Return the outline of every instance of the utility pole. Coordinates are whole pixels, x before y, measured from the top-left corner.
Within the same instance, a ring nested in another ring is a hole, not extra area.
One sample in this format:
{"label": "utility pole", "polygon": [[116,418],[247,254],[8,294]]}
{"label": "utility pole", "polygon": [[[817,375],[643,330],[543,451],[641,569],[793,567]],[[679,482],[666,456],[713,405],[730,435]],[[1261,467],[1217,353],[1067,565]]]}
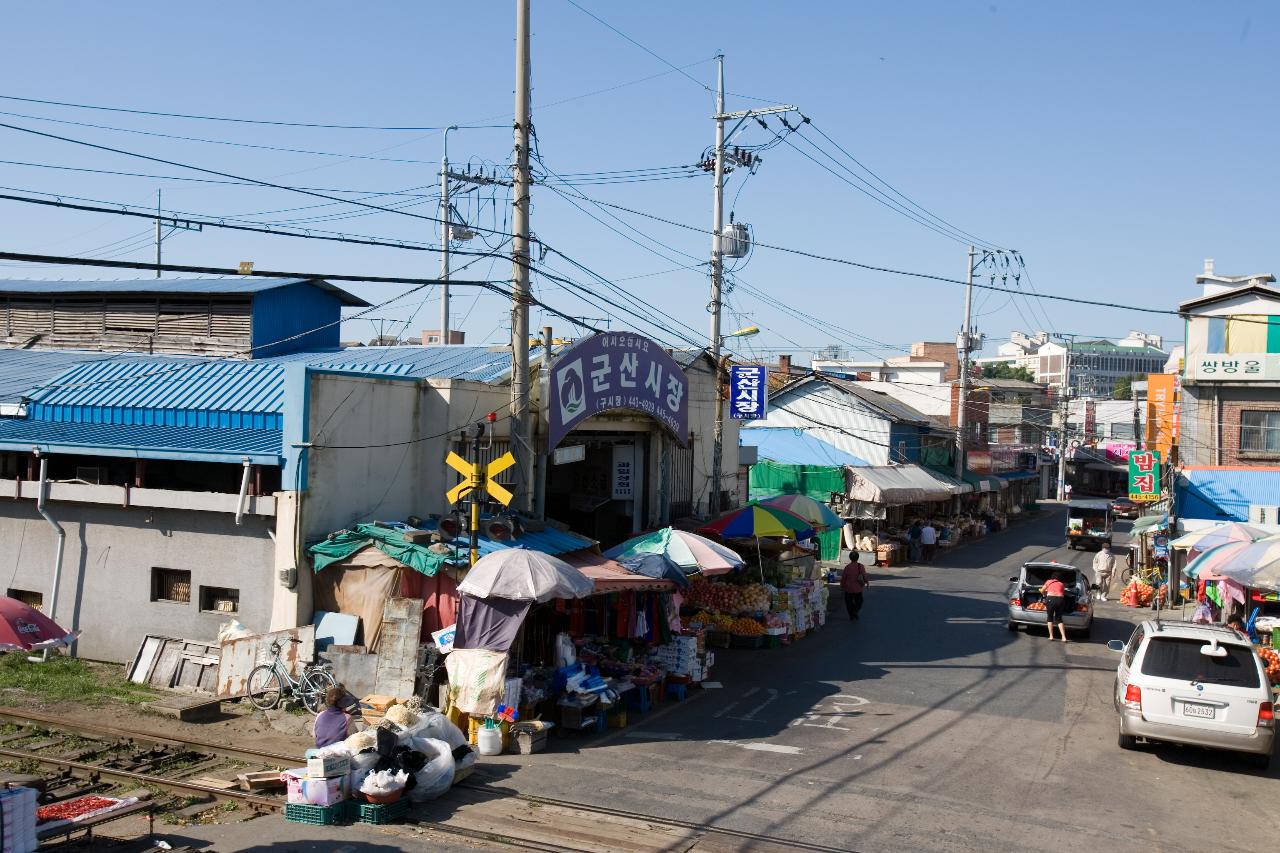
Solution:
{"label": "utility pole", "polygon": [[709,516],[716,517],[720,511],[723,456],[723,409],[721,355],[721,324],[723,264],[722,246],[725,130],[724,77],[724,57],[721,53],[717,58],[717,84],[715,126],[713,221],[711,264],[711,284],[709,345],[715,372],[715,409],[710,493],[708,503]]}
{"label": "utility pole", "polygon": [[444,130],[441,172],[441,203],[440,207],[441,231],[441,268],[440,275],[441,281],[440,338],[441,345],[450,345],[450,291],[448,282],[450,271],[451,213],[449,196],[448,136],[451,130],[456,130],[458,126],[449,126]]}
{"label": "utility pole", "polygon": [[1135,445],[1135,449],[1142,449],[1144,445],[1144,435],[1140,432],[1141,426],[1141,422],[1138,397],[1133,388],[1133,382],[1131,378],[1130,383],[1130,394],[1133,404],[1133,429]]}
{"label": "utility pole", "polygon": [[511,409],[511,448],[517,459],[517,491],[520,509],[528,512],[531,505],[530,497],[532,449],[528,427],[529,399],[530,209],[531,184],[529,166],[531,117],[530,0],[516,0],[516,62],[514,132],[515,162],[513,168],[512,254],[513,270],[511,340],[512,346]]}
{"label": "utility pole", "polygon": [[968,247],[964,318],[960,340],[960,383],[957,408],[957,420],[956,449],[954,472],[956,480],[962,480],[965,465],[967,417],[967,405],[969,385],[969,362],[971,346],[971,319],[975,248],[972,244]]}
{"label": "utility pole", "polygon": [[1058,451],[1057,500],[1062,501],[1066,500],[1066,468],[1068,425],[1070,407],[1071,387],[1070,369],[1073,346],[1073,338],[1066,336],[1067,346],[1064,356],[1062,379],[1062,405]]}
{"label": "utility pole", "polygon": [[156,278],[161,278],[162,272],[162,243],[161,200],[162,189],[157,189],[157,212],[155,226],[155,244],[156,266]]}

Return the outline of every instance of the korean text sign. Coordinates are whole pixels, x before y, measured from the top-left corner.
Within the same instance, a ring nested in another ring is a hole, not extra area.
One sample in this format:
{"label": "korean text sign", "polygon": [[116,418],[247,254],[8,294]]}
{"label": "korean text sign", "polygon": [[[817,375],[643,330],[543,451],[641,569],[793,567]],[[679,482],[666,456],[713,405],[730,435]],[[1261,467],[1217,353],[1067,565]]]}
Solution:
{"label": "korean text sign", "polygon": [[1129,454],[1129,499],[1140,502],[1158,501],[1161,496],[1161,455],[1159,451],[1151,450],[1135,450]]}
{"label": "korean text sign", "polygon": [[732,365],[730,369],[730,383],[729,410],[731,419],[757,419],[765,417],[767,408],[768,394],[768,378],[767,367],[760,365]]}
{"label": "korean text sign", "polygon": [[688,444],[688,378],[678,363],[657,343],[641,335],[629,333],[604,333],[582,340],[560,356],[552,366],[549,382],[548,421],[548,449],[554,449],[574,427],[591,416],[615,410],[632,410],[648,415],[658,421],[683,444]]}

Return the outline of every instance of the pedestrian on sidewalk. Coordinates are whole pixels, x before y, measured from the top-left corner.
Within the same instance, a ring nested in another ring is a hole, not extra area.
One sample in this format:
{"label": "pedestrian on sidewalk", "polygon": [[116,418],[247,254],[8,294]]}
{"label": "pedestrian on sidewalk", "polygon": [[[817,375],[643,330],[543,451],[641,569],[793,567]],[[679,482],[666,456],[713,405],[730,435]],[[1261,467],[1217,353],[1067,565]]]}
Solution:
{"label": "pedestrian on sidewalk", "polygon": [[859,619],[859,614],[863,604],[864,592],[869,583],[865,566],[857,559],[856,555],[851,555],[850,561],[844,568],[841,576],[840,585],[843,592],[846,606],[850,620],[854,621]]}
{"label": "pedestrian on sidewalk", "polygon": [[920,562],[922,555],[921,530],[923,526],[920,519],[915,519],[909,529],[907,534],[908,538],[908,561],[912,563]]}
{"label": "pedestrian on sidewalk", "polygon": [[920,531],[920,540],[924,562],[929,563],[933,561],[936,552],[938,531],[933,525],[932,520],[927,520]]}
{"label": "pedestrian on sidewalk", "polygon": [[1103,545],[1095,556],[1092,564],[1095,576],[1096,594],[1097,600],[1106,601],[1110,591],[1116,560],[1109,547]]}

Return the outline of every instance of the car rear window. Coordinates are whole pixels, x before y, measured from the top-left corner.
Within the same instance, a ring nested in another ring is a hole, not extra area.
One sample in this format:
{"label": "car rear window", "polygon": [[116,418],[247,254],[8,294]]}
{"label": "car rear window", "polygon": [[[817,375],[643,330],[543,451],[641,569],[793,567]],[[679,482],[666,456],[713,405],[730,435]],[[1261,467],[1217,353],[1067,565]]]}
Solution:
{"label": "car rear window", "polygon": [[1238,645],[1220,644],[1227,653],[1225,657],[1213,657],[1201,654],[1200,649],[1207,644],[1205,640],[1197,639],[1157,637],[1151,639],[1141,665],[1141,671],[1148,675],[1184,681],[1254,689],[1260,686],[1259,674],[1251,650]]}

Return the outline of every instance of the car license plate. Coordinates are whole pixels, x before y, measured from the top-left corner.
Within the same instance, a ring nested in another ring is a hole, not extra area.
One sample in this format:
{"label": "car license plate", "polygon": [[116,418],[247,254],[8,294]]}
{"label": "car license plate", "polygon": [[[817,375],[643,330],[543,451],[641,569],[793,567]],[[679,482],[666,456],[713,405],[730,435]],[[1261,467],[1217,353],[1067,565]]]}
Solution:
{"label": "car license plate", "polygon": [[1183,703],[1183,712],[1185,716],[1212,719],[1215,717],[1215,709],[1213,706],[1193,703]]}

